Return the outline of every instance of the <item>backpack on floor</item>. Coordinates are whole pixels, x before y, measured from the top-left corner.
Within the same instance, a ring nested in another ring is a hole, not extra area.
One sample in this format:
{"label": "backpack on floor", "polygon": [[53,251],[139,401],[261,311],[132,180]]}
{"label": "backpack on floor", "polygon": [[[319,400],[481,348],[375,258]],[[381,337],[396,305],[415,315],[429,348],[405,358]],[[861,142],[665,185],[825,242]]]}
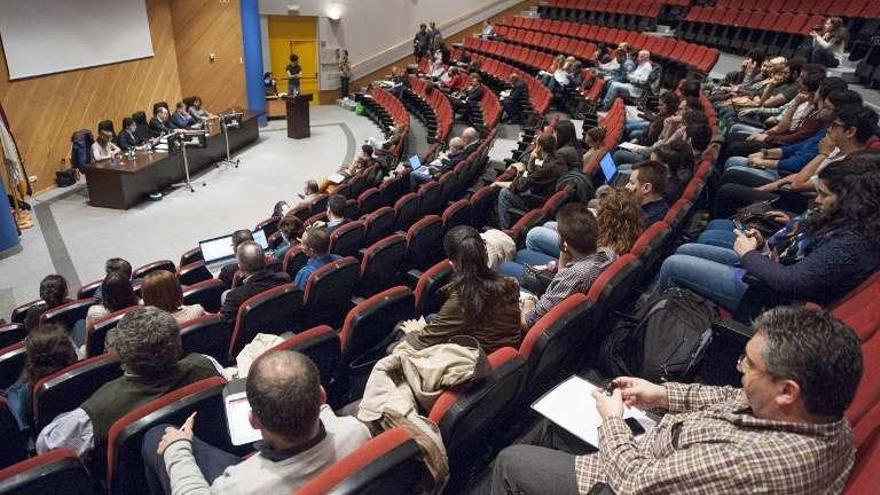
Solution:
{"label": "backpack on floor", "polygon": [[716,305],[707,299],[687,289],[672,287],[654,296],[634,315],[622,318],[603,343],[600,351],[599,368],[609,376],[638,376],[654,382],[686,380],[691,377],[705,353],[713,337],[712,324],[720,318]]}

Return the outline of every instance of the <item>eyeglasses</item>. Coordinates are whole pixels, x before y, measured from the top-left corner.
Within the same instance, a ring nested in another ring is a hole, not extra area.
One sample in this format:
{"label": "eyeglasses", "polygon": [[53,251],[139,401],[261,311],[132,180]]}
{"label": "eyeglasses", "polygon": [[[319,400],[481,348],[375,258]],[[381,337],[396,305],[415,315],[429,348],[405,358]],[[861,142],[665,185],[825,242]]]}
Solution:
{"label": "eyeglasses", "polygon": [[775,376],[767,370],[762,370],[754,366],[753,362],[748,358],[747,354],[743,353],[737,360],[736,368],[740,373],[745,374],[750,370],[760,374],[767,375],[773,377]]}

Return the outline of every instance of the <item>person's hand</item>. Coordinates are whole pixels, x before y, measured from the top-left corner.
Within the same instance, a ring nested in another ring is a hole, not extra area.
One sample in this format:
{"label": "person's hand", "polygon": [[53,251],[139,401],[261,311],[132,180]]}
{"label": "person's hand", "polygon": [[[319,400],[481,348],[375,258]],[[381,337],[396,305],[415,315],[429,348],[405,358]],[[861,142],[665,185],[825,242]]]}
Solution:
{"label": "person's hand", "polygon": [[179,429],[170,426],[165,428],[165,433],[158,443],[157,450],[157,454],[162,456],[167,447],[178,440],[192,441],[193,435],[193,427],[194,419],[197,413],[193,412]]}
{"label": "person's hand", "polygon": [[738,256],[742,257],[752,251],[757,250],[760,244],[761,236],[753,229],[751,229],[745,233],[738,230],[734,230],[736,237],[733,248]]}
{"label": "person's hand", "polygon": [[668,394],[665,387],[640,378],[630,377],[625,376],[616,378],[611,382],[621,391],[623,402],[630,407],[639,407],[644,409],[659,408],[668,409]]}
{"label": "person's hand", "polygon": [[755,189],[759,191],[768,192],[774,192],[778,190],[780,186],[774,182],[770,182],[772,183],[765,184],[761,186],[756,187]]}
{"label": "person's hand", "polygon": [[611,395],[607,395],[604,389],[598,388],[591,392],[596,403],[597,410],[603,421],[610,417],[615,417],[622,418],[624,410],[624,403],[620,389],[615,388]]}
{"label": "person's hand", "polygon": [[819,154],[823,154],[827,157],[836,147],[833,141],[828,134],[818,143],[817,149]]}
{"label": "person's hand", "polygon": [[756,133],[748,136],[747,139],[749,141],[754,141],[761,142],[765,141],[767,137],[766,133]]}
{"label": "person's hand", "polygon": [[[511,164],[511,167],[517,170],[517,172],[523,172],[525,169],[525,165],[519,162],[514,162],[516,163]],[[535,151],[532,152],[535,153]]]}
{"label": "person's hand", "polygon": [[766,213],[772,216],[774,220],[778,223],[783,225],[788,224],[791,220],[791,216],[787,213],[783,211],[777,210],[771,210]]}

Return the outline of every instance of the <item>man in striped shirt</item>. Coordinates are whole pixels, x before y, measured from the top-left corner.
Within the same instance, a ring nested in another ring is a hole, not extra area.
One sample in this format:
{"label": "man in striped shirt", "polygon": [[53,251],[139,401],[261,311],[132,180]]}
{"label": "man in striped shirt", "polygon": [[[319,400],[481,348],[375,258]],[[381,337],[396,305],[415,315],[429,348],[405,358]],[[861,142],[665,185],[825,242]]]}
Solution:
{"label": "man in striped shirt", "polygon": [[[601,390],[594,393],[601,422],[598,451],[581,456],[534,445],[515,445],[502,451],[495,464],[491,485],[491,494],[586,494],[599,481],[608,485],[618,494],[708,494],[761,493],[786,494],[840,494],[854,461],[852,430],[843,415],[854,395],[863,371],[859,340],[850,328],[822,312],[792,307],[778,307],[766,312],[754,322],[755,332],[737,366],[742,375],[743,389],[672,383],[657,385],[638,378],[622,377],[613,380],[616,387],[610,396]],[[667,411],[658,425],[637,441],[623,419],[624,404]],[[541,444],[559,447],[563,443],[543,434]]]}

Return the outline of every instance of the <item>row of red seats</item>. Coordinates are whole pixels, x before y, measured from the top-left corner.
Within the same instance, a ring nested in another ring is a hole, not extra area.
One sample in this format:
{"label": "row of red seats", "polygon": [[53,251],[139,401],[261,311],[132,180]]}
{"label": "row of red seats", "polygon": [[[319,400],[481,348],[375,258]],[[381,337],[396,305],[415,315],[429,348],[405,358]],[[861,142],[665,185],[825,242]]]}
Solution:
{"label": "row of red seats", "polygon": [[502,81],[507,81],[511,73],[515,73],[527,84],[530,102],[537,115],[543,115],[548,110],[552,98],[552,94],[549,89],[544,86],[532,76],[523,71],[497,59],[474,53],[470,57],[479,63],[481,71],[493,77]]}
{"label": "row of red seats", "polygon": [[553,62],[554,56],[540,51],[522,47],[501,41],[482,39],[473,37],[465,38],[463,45],[466,49],[480,53],[505,59],[510,60],[536,71],[541,70],[547,70]]}
{"label": "row of red seats", "polygon": [[508,19],[502,20],[500,24],[528,30],[563,34],[570,37],[615,45],[624,42],[637,49],[645,49],[651,51],[652,55],[703,72],[709,72],[719,58],[719,50],[667,37],[650,36],[639,32],[566,21],[552,20],[518,16]]}
{"label": "row of red seats", "polygon": [[446,96],[440,91],[432,91],[431,94],[426,93],[425,82],[414,75],[409,75],[410,89],[426,102],[433,109],[437,123],[435,138],[438,142],[443,143],[447,141],[452,130],[454,119],[454,113],[451,104]]}
{"label": "row of red seats", "polygon": [[483,114],[484,124],[485,128],[494,129],[500,120],[502,111],[501,104],[496,94],[491,89],[484,85],[483,86],[483,94],[481,98],[480,105]]}
{"label": "row of red seats", "polygon": [[544,32],[540,32],[510,27],[501,25],[496,27],[496,33],[502,36],[506,39],[517,43],[571,56],[584,60],[590,60],[594,58],[596,53],[596,45],[590,42],[575,38],[566,37]]}
{"label": "row of red seats", "polygon": [[391,150],[394,156],[398,156],[398,152],[405,142],[405,135],[409,129],[409,114],[403,104],[396,98],[388,92],[377,86],[371,86],[367,93],[372,97],[374,101],[385,109],[394,121],[396,125],[403,125],[404,130],[402,139]]}
{"label": "row of red seats", "polygon": [[[824,17],[833,16],[856,18],[875,18],[880,17],[880,5],[870,2],[864,2],[845,0],[718,0],[714,8],[725,8],[737,10],[747,10],[760,11],[771,14],[786,13],[818,14]],[[709,7],[694,7],[691,12],[696,9]]]}
{"label": "row of red seats", "polygon": [[547,5],[552,8],[561,8],[615,13],[648,17],[658,17],[663,5],[676,5],[685,6],[689,4],[689,0],[639,0],[624,2],[609,2],[605,0],[548,0]]}
{"label": "row of red seats", "polygon": [[765,31],[783,32],[793,34],[809,34],[812,28],[823,23],[826,17],[819,15],[810,16],[804,13],[781,15],[781,12],[771,13],[763,11],[756,11],[719,7],[694,7],[689,13],[685,20],[691,22],[722,25],[726,26],[755,28]]}

